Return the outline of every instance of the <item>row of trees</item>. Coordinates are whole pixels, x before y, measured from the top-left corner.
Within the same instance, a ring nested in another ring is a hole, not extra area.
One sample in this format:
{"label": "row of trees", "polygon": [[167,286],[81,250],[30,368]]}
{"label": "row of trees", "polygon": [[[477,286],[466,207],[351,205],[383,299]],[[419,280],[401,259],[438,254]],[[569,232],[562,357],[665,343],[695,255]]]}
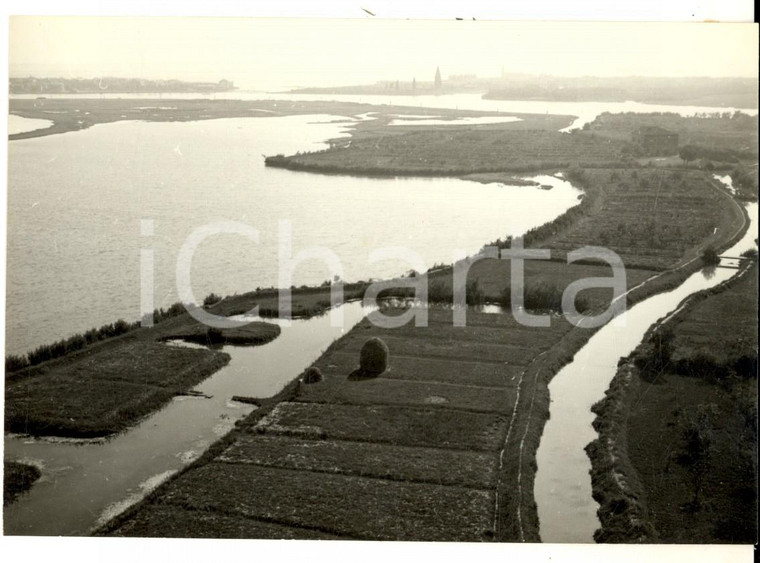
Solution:
{"label": "row of trees", "polygon": [[[65,355],[82,349],[89,345],[133,331],[141,326],[141,321],[128,322],[120,318],[114,323],[105,324],[98,328],[93,328],[83,333],[79,333],[51,344],[46,344],[39,346],[27,354],[15,355],[7,355],[5,359],[5,366],[6,374],[18,371]],[[153,323],[157,324],[167,319],[175,317],[185,313],[187,307],[180,302],[176,302],[166,309],[157,307],[153,312]],[[204,306],[222,299],[212,293],[204,301]]]}

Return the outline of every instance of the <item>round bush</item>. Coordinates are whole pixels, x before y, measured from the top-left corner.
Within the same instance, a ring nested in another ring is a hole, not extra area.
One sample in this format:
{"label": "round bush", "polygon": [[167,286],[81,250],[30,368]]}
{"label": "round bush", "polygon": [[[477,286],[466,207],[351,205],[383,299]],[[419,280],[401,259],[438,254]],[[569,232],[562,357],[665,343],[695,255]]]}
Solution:
{"label": "round bush", "polygon": [[317,383],[323,380],[323,375],[320,369],[312,366],[306,369],[303,375],[302,379],[304,384],[312,384]]}
{"label": "round bush", "polygon": [[379,338],[373,337],[365,342],[361,350],[360,357],[360,369],[367,374],[379,374],[385,371],[387,366],[389,351],[387,345]]}

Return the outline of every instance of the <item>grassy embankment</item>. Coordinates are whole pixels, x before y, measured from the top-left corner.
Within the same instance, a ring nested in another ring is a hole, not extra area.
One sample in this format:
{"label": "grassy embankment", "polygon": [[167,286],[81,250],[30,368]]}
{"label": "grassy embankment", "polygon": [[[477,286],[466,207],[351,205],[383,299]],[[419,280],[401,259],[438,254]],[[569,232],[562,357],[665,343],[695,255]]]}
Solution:
{"label": "grassy embankment", "polygon": [[[644,341],[620,367],[604,400],[594,406],[600,438],[588,448],[593,466],[595,497],[599,500],[602,525],[597,537],[603,541],[655,541],[671,543],[753,543],[757,541],[757,387],[757,264],[745,264],[740,274],[714,288],[694,294],[673,318],[651,329]],[[663,337],[665,342],[657,348],[659,361],[653,362],[654,344]]]}
{"label": "grassy embankment", "polygon": [[[604,400],[593,406],[600,438],[588,446],[593,468],[594,495],[600,503],[601,528],[597,533],[599,541],[657,541],[679,543],[708,542],[752,543],[756,541],[757,345],[757,264],[745,263],[737,275],[717,286],[690,296],[664,324],[655,325],[632,355],[622,361]],[[694,462],[684,463],[687,433],[702,414],[707,413],[702,422],[708,423],[701,430],[707,438],[704,472],[696,472]],[[700,477],[699,502],[695,502],[695,477]]]}
{"label": "grassy embankment", "polygon": [[[29,358],[16,356],[11,363],[6,359],[5,430],[11,432],[84,438],[104,436],[124,430],[141,418],[158,409],[174,396],[184,394],[229,362],[229,355],[217,349],[218,345],[258,345],[271,341],[280,334],[279,326],[270,323],[254,322],[243,327],[211,331],[193,319],[179,303],[167,309],[154,312],[154,327],[148,328],[122,321],[103,327],[109,330],[94,330],[34,349],[29,356],[45,357],[29,366]],[[207,309],[216,315],[231,316],[243,314],[257,306],[262,318],[279,317],[277,289],[269,288],[229,297],[209,305]],[[330,286],[293,289],[291,318],[301,318],[322,314],[330,308]],[[361,298],[367,283],[344,285],[344,300]],[[191,341],[209,346],[206,350],[166,346],[165,341],[175,339]],[[9,363],[26,367],[9,370]],[[56,356],[50,357],[49,350],[55,350]],[[114,325],[124,329],[114,331]]]}
{"label": "grassy embankment", "polygon": [[271,156],[266,159],[266,165],[310,172],[385,176],[404,175],[469,177],[472,173],[478,181],[484,173],[506,173],[508,177],[515,173],[570,167],[571,163],[580,166],[620,166],[620,152],[624,143],[583,134],[570,135],[548,130],[521,130],[515,127],[490,125],[477,128],[467,128],[426,131],[416,130],[397,135],[353,139],[349,146],[338,146],[320,151],[287,156],[281,155]]}
{"label": "grassy embankment", "polygon": [[[519,325],[509,316],[468,312],[468,328],[452,328],[450,311],[430,309],[430,326],[383,330],[364,320],[314,363],[326,375],[322,383],[300,387],[293,395],[257,411],[208,455],[112,523],[102,533],[129,535],[305,537],[538,541],[538,522],[532,493],[536,451],[549,406],[548,381],[587,340],[592,331],[573,328],[556,316],[550,329],[532,329]],[[700,172],[686,172],[687,183],[660,170],[631,171],[588,169],[581,179],[587,194],[583,204],[553,224],[534,233],[532,244],[564,251],[574,244],[602,244],[602,239],[623,244],[625,259],[639,266],[626,271],[631,303],[679,282],[700,265],[693,259],[707,243],[723,249],[743,229],[744,214]],[[528,284],[540,281],[562,289],[578,277],[609,276],[609,268],[597,265],[531,261],[526,266]],[[391,351],[390,370],[376,379],[355,382],[346,379],[356,367],[361,343],[375,334],[386,340]],[[472,265],[469,280],[476,282],[484,300],[498,299],[509,280],[509,262],[484,259]],[[662,241],[660,248],[649,248],[647,238],[637,240],[641,214],[650,215],[661,229],[678,227],[678,235]],[[594,309],[611,299],[607,290],[592,290],[585,296]],[[448,133],[449,144],[435,150],[454,156],[462,139]],[[450,269],[431,274],[431,282],[451,287]],[[489,171],[504,157],[491,142]],[[334,164],[335,151],[310,156]],[[492,140],[505,140],[505,132],[491,130]],[[357,161],[345,170],[351,174],[362,167]],[[240,495],[239,490],[255,490],[263,494]],[[347,491],[356,502],[343,503]],[[392,148],[379,153],[404,153]],[[375,162],[371,151],[365,162]]]}
{"label": "grassy embankment", "polygon": [[29,490],[41,475],[40,471],[36,466],[10,461],[5,461],[3,467],[3,505],[5,506],[11,503],[20,495]]}
{"label": "grassy embankment", "polygon": [[[242,328],[224,329],[210,339],[207,327],[202,326],[187,313],[166,319],[150,328],[136,328],[124,334],[98,341],[54,359],[6,374],[5,430],[11,432],[84,438],[109,435],[123,430],[176,396],[183,394],[229,362],[229,354],[213,349],[193,349],[167,346],[162,340],[185,339],[212,345],[226,343],[244,345],[262,344],[276,338],[280,331],[279,326],[258,321]],[[227,307],[245,311],[257,301],[257,293],[227,299],[211,307],[212,311],[225,315]],[[315,310],[317,293],[312,293],[303,299],[295,298],[295,311],[302,309]],[[264,305],[274,299],[272,292],[264,291],[260,300]],[[324,301],[326,289],[318,301]]]}

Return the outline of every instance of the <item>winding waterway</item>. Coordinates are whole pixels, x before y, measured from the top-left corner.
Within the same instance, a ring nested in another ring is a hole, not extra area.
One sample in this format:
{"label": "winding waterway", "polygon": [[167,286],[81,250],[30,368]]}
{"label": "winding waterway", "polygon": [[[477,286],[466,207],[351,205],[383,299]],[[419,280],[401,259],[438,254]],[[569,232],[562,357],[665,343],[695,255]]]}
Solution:
{"label": "winding waterway", "polygon": [[261,346],[249,347],[226,346],[222,349],[232,357],[228,364],[192,390],[203,396],[181,396],[127,431],[107,440],[88,441],[40,439],[16,435],[5,435],[5,457],[41,467],[42,477],[30,490],[4,509],[4,534],[9,535],[82,535],[111,518],[137,501],[166,479],[196,459],[215,441],[230,431],[236,422],[253,411],[253,406],[231,400],[233,396],[264,398],[275,395],[323,352],[331,342],[349,330],[369,312],[360,302],[352,302],[341,306],[344,322],[341,328],[331,326],[330,315],[292,321],[275,340]]}
{"label": "winding waterway", "polygon": [[[685,105],[650,104],[631,101],[621,102],[572,102],[541,100],[502,100],[484,99],[481,93],[471,93],[436,95],[369,95],[337,94],[298,94],[270,92],[238,91],[208,94],[189,93],[179,94],[114,94],[48,95],[53,98],[146,99],[220,99],[351,102],[378,105],[516,113],[566,115],[575,116],[576,120],[562,131],[581,127],[586,123],[593,121],[602,112],[618,113],[625,112],[641,113],[662,112],[672,112],[684,116],[706,113],[741,111],[750,115],[756,115],[759,110],[750,108],[695,106]],[[35,98],[36,95],[13,95],[13,98],[25,99]]]}
{"label": "winding waterway", "polygon": [[[534,487],[542,541],[554,543],[579,543],[592,542],[594,532],[600,525],[597,515],[598,504],[593,500],[590,474],[591,464],[584,448],[598,436],[592,426],[595,416],[591,411],[591,406],[603,398],[616,371],[618,359],[631,353],[642,340],[650,326],[676,309],[683,299],[696,292],[716,286],[736,274],[737,270],[726,268],[708,268],[693,274],[674,290],[652,296],[628,309],[625,313],[599,330],[575,356],[572,362],[557,373],[549,384],[550,398],[550,417],[545,426],[537,454],[537,470]],[[753,203],[746,206],[751,225],[742,239],[724,254],[733,257],[750,248],[754,248],[758,227],[758,204]]]}
{"label": "winding waterway", "polygon": [[[228,220],[252,225],[261,231],[261,246],[248,246],[226,236],[206,242],[197,253],[193,272],[196,297],[211,292],[226,294],[277,284],[277,236],[280,218],[292,225],[292,254],[311,246],[328,247],[341,257],[345,280],[396,275],[410,266],[403,263],[369,263],[368,252],[382,246],[406,246],[421,256],[427,265],[451,261],[455,251],[475,252],[485,242],[548,222],[576,203],[579,192],[558,177],[540,177],[540,183],[554,185],[552,190],[494,184],[483,185],[452,179],[377,179],[317,175],[265,168],[260,155],[312,150],[326,139],[345,134],[346,120],[325,116],[295,116],[265,119],[227,119],[182,123],[118,122],[71,133],[12,142],[9,147],[9,223],[6,352],[14,353],[121,317],[132,319],[139,317],[140,248],[155,250],[155,307],[177,301],[173,278],[178,248],[193,230],[211,221]],[[232,362],[194,389],[210,397],[181,397],[125,433],[103,442],[78,443],[5,436],[6,458],[27,460],[42,467],[43,479],[5,511],[5,534],[82,534],[111,517],[198,456],[254,407],[229,400],[234,395],[271,397],[343,333],[331,327],[327,316],[292,323],[275,341],[256,348],[228,348]],[[551,383],[551,415],[539,447],[535,491],[544,542],[589,542],[598,526],[584,447],[594,438],[590,406],[604,395],[619,357],[629,354],[650,325],[693,292],[716,285],[735,272],[719,268],[709,276],[700,271],[675,290],[648,299],[626,312],[624,329],[616,322],[601,329]],[[478,95],[401,97],[278,95],[252,94],[248,99],[322,99],[444,108],[576,115],[575,128],[604,111],[675,111],[685,115],[718,109],[635,104],[483,101]],[[317,283],[330,276],[323,264],[304,262],[293,275],[295,285]],[[744,240],[729,251],[732,256],[755,243],[757,205],[748,207],[753,223]],[[366,314],[359,303],[343,305],[346,331]],[[146,219],[154,221],[153,236],[140,238],[140,222]]]}
{"label": "winding waterway", "polygon": [[[227,295],[280,284],[280,251],[291,257],[310,248],[321,247],[336,255],[342,267],[341,277],[348,281],[395,276],[413,268],[421,271],[437,263],[451,263],[457,250],[474,255],[483,244],[546,223],[577,203],[580,191],[558,177],[539,181],[554,185],[552,190],[495,183],[483,184],[452,178],[370,178],[302,173],[265,167],[262,155],[320,149],[326,139],[346,134],[347,119],[314,115],[270,118],[239,118],[177,123],[128,121],[98,125],[82,131],[9,142],[8,238],[6,304],[6,353],[20,354],[40,345],[122,318],[131,321],[141,318],[141,250],[153,251],[153,307],[165,307],[179,300],[175,278],[179,250],[195,230],[224,220],[258,230],[258,245],[235,233],[209,236],[194,253],[191,272],[194,295],[199,301],[210,292]],[[318,284],[334,276],[324,261],[312,259],[300,262],[285,285]],[[423,263],[415,266],[401,259],[370,261],[370,252],[387,247],[404,247]],[[152,221],[152,236],[141,236],[142,220]]]}
{"label": "winding waterway", "polygon": [[[404,178],[378,179],[317,175],[265,168],[260,155],[316,148],[326,139],[345,133],[346,119],[327,116],[296,116],[265,119],[228,119],[183,123],[118,122],[77,132],[12,142],[9,147],[9,224],[6,344],[11,353],[102,323],[139,316],[139,259],[141,247],[155,251],[155,307],[177,301],[174,285],[176,253],[189,233],[208,222],[226,220],[252,225],[261,232],[260,244],[248,246],[226,236],[208,240],[196,254],[193,273],[196,296],[212,291],[227,294],[278,283],[277,271],[279,219],[287,219],[292,227],[292,255],[313,245],[329,248],[342,259],[344,279],[393,276],[409,268],[409,263],[369,263],[368,252],[383,247],[402,246],[416,253],[426,266],[451,261],[457,251],[476,252],[484,242],[520,233],[551,220],[577,203],[581,192],[560,177],[541,175],[532,179],[553,189],[445,179]],[[39,439],[16,435],[5,435],[5,457],[38,465],[43,475],[33,488],[4,510],[6,535],[80,535],[112,517],[192,461],[254,408],[230,399],[235,395],[261,398],[274,395],[320,355],[325,348],[367,314],[359,302],[343,305],[344,328],[331,327],[327,316],[292,322],[276,340],[259,347],[224,347],[232,357],[228,365],[193,389],[204,396],[182,396],[130,429],[108,440],[90,441]],[[313,284],[329,277],[324,264],[304,262],[293,274],[294,284]],[[141,239],[140,228],[142,219],[153,220],[153,235]]]}

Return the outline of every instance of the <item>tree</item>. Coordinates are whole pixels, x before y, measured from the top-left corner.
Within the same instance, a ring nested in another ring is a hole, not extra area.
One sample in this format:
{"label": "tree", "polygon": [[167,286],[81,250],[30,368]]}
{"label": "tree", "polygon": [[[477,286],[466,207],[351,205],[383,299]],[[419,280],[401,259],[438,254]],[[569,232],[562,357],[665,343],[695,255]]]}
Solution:
{"label": "tree", "polygon": [[436,90],[441,90],[442,86],[442,83],[440,71],[439,67],[437,67],[435,75],[434,84],[435,91]]}
{"label": "tree", "polygon": [[711,246],[706,247],[701,254],[701,259],[704,265],[708,266],[712,266],[716,265],[720,263],[720,258],[716,250]]}
{"label": "tree", "polygon": [[679,157],[687,164],[697,158],[698,154],[696,147],[689,145],[685,145],[679,149]]}
{"label": "tree", "polygon": [[700,494],[703,488],[705,478],[709,472],[711,460],[712,442],[714,427],[713,420],[717,412],[717,407],[713,404],[699,405],[695,409],[683,413],[682,433],[682,449],[677,453],[676,462],[687,470],[691,478],[693,490],[693,497],[688,506],[696,511],[700,506]]}
{"label": "tree", "polygon": [[642,379],[651,383],[655,383],[663,381],[665,371],[671,363],[672,358],[674,334],[669,328],[660,328],[653,333],[650,338],[651,352],[643,355],[637,359],[636,364],[640,371]]}

